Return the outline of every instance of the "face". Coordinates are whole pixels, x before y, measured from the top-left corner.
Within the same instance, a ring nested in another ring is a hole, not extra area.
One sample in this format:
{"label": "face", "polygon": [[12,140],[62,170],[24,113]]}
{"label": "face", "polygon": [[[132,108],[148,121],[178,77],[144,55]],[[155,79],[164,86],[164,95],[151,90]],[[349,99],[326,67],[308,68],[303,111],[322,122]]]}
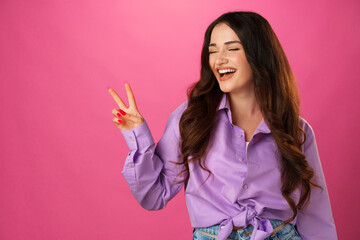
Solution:
{"label": "face", "polygon": [[224,23],[220,23],[215,26],[212,32],[209,47],[209,64],[217,80],[222,91],[234,94],[243,93],[252,89],[253,85],[253,77],[251,68],[248,62],[242,45],[240,40],[234,31]]}

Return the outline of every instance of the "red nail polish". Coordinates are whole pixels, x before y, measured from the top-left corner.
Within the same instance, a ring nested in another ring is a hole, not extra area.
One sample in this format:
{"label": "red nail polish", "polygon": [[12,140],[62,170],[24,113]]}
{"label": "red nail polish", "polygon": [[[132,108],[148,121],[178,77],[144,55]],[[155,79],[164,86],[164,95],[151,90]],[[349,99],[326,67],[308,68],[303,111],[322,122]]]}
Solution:
{"label": "red nail polish", "polygon": [[117,116],[120,117],[121,117],[120,113],[117,113]]}
{"label": "red nail polish", "polygon": [[117,121],[120,123],[123,121],[119,120]]}
{"label": "red nail polish", "polygon": [[126,113],[122,110],[121,109],[119,110],[122,115],[126,115]]}

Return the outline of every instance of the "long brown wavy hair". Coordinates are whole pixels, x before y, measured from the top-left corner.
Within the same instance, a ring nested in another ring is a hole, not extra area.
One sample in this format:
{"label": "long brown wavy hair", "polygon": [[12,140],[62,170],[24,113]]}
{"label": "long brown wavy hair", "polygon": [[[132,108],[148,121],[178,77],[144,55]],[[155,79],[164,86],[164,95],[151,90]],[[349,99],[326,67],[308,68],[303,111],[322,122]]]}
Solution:
{"label": "long brown wavy hair", "polygon": [[[205,34],[201,56],[201,73],[200,80],[188,88],[188,105],[181,117],[179,125],[181,140],[181,146],[182,158],[179,164],[183,164],[183,169],[179,174],[185,173],[186,178],[181,181],[186,183],[190,176],[188,165],[190,161],[198,161],[201,168],[211,174],[204,164],[209,143],[218,107],[223,94],[209,65],[209,52],[208,47],[213,28],[220,23],[225,23],[235,32],[241,41],[248,61],[253,73],[255,95],[265,120],[270,128],[272,136],[276,142],[278,149],[281,154],[281,166],[282,194],[293,211],[293,216],[285,221],[283,225],[292,221],[296,216],[299,210],[306,206],[310,198],[311,186],[321,187],[312,181],[314,170],[309,166],[301,147],[306,139],[306,135],[299,123],[299,109],[300,99],[295,79],[288,61],[279,41],[267,20],[255,12],[230,12],[222,15],[209,25]],[[302,187],[302,194],[297,205],[289,195],[298,187]]]}

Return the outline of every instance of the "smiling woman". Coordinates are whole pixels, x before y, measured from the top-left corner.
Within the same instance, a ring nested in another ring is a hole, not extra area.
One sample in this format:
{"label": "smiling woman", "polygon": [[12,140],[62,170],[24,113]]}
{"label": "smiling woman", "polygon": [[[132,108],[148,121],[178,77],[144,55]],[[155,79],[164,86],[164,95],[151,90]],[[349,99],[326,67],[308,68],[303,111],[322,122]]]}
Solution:
{"label": "smiling woman", "polygon": [[212,32],[209,47],[209,64],[213,73],[218,81],[220,88],[222,92],[231,92],[232,95],[237,94],[253,92],[254,84],[252,70],[250,65],[246,58],[246,56],[243,47],[239,38],[233,30],[225,23],[220,23],[215,26]]}
{"label": "smiling woman", "polygon": [[230,12],[219,17],[206,29],[201,58],[201,73],[200,80],[190,87],[187,100],[171,113],[164,134],[156,146],[147,124],[137,108],[134,96],[129,85],[125,85],[130,105],[128,109],[113,89],[108,90],[121,109],[113,109],[114,123],[121,130],[130,150],[122,173],[135,197],[142,207],[149,210],[161,210],[185,185],[185,197],[193,230],[193,239],[249,239],[253,240],[268,239],[313,239],[322,240],[337,239],[335,226],[324,176],[319,157],[314,133],[309,123],[299,115],[299,96],[295,80],[285,54],[275,34],[266,19],[254,12]]}
{"label": "smiling woman", "polygon": [[[209,64],[214,74],[219,81],[220,89],[224,92],[228,92],[232,90],[225,90],[223,82],[229,79],[243,79],[243,82],[235,81],[235,80],[231,83],[235,84],[246,85],[253,82],[252,77],[252,71],[247,59],[239,38],[233,30],[229,26],[224,23],[220,23],[213,29],[211,37],[211,42],[209,45]],[[227,81],[226,84],[229,85],[231,81]]]}

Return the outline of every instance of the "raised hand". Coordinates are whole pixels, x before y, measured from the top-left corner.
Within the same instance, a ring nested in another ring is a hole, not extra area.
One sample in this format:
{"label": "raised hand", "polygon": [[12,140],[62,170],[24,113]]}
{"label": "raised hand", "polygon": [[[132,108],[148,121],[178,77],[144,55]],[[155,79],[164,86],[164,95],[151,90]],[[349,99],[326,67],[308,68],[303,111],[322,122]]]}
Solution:
{"label": "raised hand", "polygon": [[130,86],[128,83],[125,83],[125,87],[126,91],[128,97],[129,107],[127,107],[117,93],[111,88],[108,89],[108,91],[114,99],[120,109],[113,109],[112,112],[114,116],[113,121],[119,130],[129,130],[134,128],[140,125],[145,121],[144,119],[139,112],[137,108],[134,96]]}

